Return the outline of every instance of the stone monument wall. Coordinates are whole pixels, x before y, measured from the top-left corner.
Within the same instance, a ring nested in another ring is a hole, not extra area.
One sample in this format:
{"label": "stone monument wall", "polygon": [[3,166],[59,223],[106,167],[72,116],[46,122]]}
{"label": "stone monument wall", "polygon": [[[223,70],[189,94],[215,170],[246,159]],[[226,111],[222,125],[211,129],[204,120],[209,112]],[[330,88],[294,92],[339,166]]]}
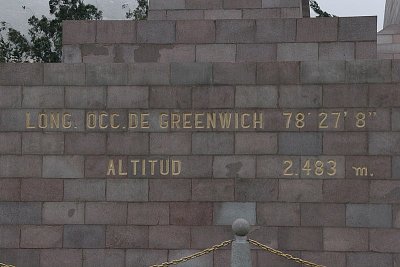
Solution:
{"label": "stone monument wall", "polygon": [[[399,267],[400,256],[400,60],[376,60],[376,18],[170,21],[118,22],[66,22],[64,30],[65,55],[69,64],[0,64],[0,261],[22,267],[87,267],[91,266],[142,267],[178,258],[232,238],[231,223],[238,217],[245,217],[253,226],[251,237],[265,244],[329,267]],[[230,249],[226,248],[191,262],[185,266],[229,267]],[[137,47],[128,59],[115,64],[114,59],[101,63],[103,44]],[[255,248],[252,252],[254,266],[299,266]],[[276,49],[276,55],[267,63],[268,47]],[[187,47],[189,57],[176,47]]]}

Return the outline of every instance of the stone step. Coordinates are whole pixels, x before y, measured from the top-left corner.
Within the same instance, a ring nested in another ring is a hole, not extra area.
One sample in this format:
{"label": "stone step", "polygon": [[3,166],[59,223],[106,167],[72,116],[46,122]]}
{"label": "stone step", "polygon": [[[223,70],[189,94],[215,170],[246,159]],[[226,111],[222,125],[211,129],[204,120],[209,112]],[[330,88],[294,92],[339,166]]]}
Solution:
{"label": "stone step", "polygon": [[49,64],[34,63],[30,64],[0,64],[0,86],[39,86],[43,85],[56,86],[83,86],[112,85],[143,85],[147,86],[164,85],[255,85],[318,84],[369,83],[400,83],[400,60],[358,60],[356,61],[314,61],[292,62],[244,63],[175,63],[167,64],[153,63],[131,64],[63,64],[59,63]]}

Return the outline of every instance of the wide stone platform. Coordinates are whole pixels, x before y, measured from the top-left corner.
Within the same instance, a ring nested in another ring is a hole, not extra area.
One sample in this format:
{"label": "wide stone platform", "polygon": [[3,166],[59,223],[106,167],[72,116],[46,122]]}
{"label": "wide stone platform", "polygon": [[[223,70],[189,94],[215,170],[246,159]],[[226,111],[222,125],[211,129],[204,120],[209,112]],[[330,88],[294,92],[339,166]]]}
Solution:
{"label": "wide stone platform", "polygon": [[[205,14],[209,13],[202,1],[188,0],[152,1],[150,10],[165,15],[164,20],[64,22],[64,64],[0,64],[0,261],[20,267],[144,267],[179,258],[232,238],[231,223],[242,216],[252,224],[251,238],[299,257],[330,267],[399,267],[400,256],[400,60],[377,59],[376,18],[281,18],[282,12],[291,1],[275,1],[280,6],[270,7],[272,1],[206,0],[220,14],[240,11],[242,17],[233,19],[202,17],[198,20],[176,18],[191,10]],[[228,247],[181,266],[230,267],[230,251]],[[300,266],[255,248],[252,252],[254,266]],[[279,11],[279,18],[243,17],[249,10],[266,13]]]}

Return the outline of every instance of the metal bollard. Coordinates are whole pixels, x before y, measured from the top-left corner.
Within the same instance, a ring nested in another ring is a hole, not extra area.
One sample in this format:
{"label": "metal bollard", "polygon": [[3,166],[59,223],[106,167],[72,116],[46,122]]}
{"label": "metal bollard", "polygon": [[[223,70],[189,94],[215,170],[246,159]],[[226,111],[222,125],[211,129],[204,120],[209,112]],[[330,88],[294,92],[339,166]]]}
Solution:
{"label": "metal bollard", "polygon": [[247,240],[247,235],[250,230],[250,225],[248,221],[244,219],[238,219],[233,223],[232,227],[233,233],[234,231],[235,238],[232,244],[231,267],[252,267],[251,255],[249,242]]}

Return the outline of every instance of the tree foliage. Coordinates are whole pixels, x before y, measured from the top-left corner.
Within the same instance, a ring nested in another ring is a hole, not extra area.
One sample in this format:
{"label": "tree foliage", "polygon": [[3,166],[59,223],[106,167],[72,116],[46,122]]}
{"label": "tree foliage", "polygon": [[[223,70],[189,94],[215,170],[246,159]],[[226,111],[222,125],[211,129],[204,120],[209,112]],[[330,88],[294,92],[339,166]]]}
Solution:
{"label": "tree foliage", "polygon": [[135,8],[137,9],[131,10],[129,7],[129,5],[124,5],[123,8],[128,8],[128,10],[126,13],[126,18],[129,19],[139,20],[143,20],[147,19],[148,15],[148,10],[149,6],[148,4],[148,0],[137,0],[138,4],[139,5]]}
{"label": "tree foliage", "polygon": [[316,0],[310,0],[310,7],[318,16],[319,17],[335,17],[335,16],[328,13],[322,10]]}

